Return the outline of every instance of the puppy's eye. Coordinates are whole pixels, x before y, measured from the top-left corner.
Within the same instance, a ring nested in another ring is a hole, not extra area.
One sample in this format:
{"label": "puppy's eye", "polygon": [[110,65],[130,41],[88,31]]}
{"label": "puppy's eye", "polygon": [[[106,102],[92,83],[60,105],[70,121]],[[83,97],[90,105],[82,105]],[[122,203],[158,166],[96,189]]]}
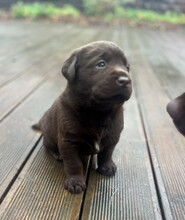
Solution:
{"label": "puppy's eye", "polygon": [[130,65],[128,64],[127,63],[126,67],[129,72],[130,69]]}
{"label": "puppy's eye", "polygon": [[103,60],[99,61],[96,65],[96,68],[101,69],[105,67],[106,65],[105,61]]}

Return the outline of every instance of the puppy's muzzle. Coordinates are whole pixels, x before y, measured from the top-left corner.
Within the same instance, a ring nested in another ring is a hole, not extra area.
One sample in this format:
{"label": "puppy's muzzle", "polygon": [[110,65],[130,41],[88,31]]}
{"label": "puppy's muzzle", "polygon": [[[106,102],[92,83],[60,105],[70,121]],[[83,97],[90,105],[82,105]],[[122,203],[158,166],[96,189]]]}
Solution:
{"label": "puppy's muzzle", "polygon": [[132,91],[131,79],[128,72],[124,69],[123,68],[115,67],[110,70],[110,72],[106,73],[101,79],[97,81],[97,83],[93,86],[92,91],[92,100],[96,102],[97,103],[112,103],[122,103],[130,98]]}
{"label": "puppy's muzzle", "polygon": [[112,72],[112,76],[113,75],[115,79],[115,82],[118,86],[122,87],[126,87],[130,85],[131,84],[131,80],[129,76],[127,71],[124,70],[119,68],[115,68]]}

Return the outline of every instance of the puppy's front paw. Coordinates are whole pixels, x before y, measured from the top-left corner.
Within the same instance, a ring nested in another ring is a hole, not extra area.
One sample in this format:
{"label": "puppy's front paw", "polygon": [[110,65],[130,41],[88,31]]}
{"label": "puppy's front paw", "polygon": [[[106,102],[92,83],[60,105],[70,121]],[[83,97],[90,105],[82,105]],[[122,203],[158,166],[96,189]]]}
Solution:
{"label": "puppy's front paw", "polygon": [[84,181],[83,178],[74,176],[75,177],[71,177],[67,179],[66,180],[64,184],[64,188],[70,192],[74,194],[78,194],[85,190],[86,186]]}
{"label": "puppy's front paw", "polygon": [[114,176],[116,172],[117,168],[114,162],[112,161],[109,162],[105,164],[99,165],[98,170],[99,173],[106,176]]}

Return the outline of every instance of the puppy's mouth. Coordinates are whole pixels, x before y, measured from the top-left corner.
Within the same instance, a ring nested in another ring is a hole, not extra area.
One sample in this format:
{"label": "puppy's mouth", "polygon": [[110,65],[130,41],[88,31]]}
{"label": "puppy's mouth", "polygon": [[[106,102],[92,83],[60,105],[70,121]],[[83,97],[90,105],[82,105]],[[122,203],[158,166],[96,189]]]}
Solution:
{"label": "puppy's mouth", "polygon": [[97,98],[99,99],[96,98],[97,103],[108,103],[112,102],[117,103],[121,103],[125,101],[125,97],[123,95],[119,94],[113,96],[102,98]]}
{"label": "puppy's mouth", "polygon": [[92,98],[93,102],[97,102],[96,103],[101,105],[102,104],[119,104],[123,103],[129,99],[131,95],[132,91],[131,87],[127,87],[129,88],[125,88],[121,93],[120,91],[116,93],[106,94],[108,93],[102,94],[93,94]]}

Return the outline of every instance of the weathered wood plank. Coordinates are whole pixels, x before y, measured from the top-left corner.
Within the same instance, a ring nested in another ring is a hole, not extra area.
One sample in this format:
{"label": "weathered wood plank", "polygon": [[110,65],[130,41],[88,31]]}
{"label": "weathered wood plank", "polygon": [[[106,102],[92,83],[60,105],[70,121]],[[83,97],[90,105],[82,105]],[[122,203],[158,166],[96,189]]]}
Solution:
{"label": "weathered wood plank", "polygon": [[[25,45],[24,43],[18,45],[24,45],[24,46],[20,52],[14,52],[11,57],[9,57],[3,62],[2,63],[0,67],[1,69],[0,82],[0,86],[2,86],[12,80],[13,80],[19,76],[25,74],[29,69],[33,68],[33,66],[39,65],[39,63],[45,60],[45,63],[49,57],[54,59],[55,53],[58,53],[61,49],[60,54],[62,50],[62,49],[66,47],[66,45],[62,43],[68,40],[72,40],[74,35],[79,35],[81,31],[81,29],[80,28],[76,29],[75,27],[70,31],[68,31],[69,27],[67,25],[66,29],[63,27],[60,32],[52,29],[52,28],[44,31],[41,33],[37,40],[33,39],[26,41]],[[50,33],[45,35],[47,36],[43,38],[42,34],[48,32]],[[30,46],[26,46],[27,43]],[[60,40],[62,42],[59,44]],[[38,34],[36,31],[36,35]],[[31,33],[34,34],[35,32]]]}
{"label": "weathered wood plank", "polygon": [[[64,190],[64,184],[65,176],[63,166],[61,162],[55,160],[44,148],[41,141],[39,145],[36,149],[19,176],[19,179],[15,183],[11,191],[7,196],[0,209],[0,219],[4,220],[15,219],[31,219],[48,219],[75,220],[79,217],[83,194],[75,195],[75,196]],[[86,168],[88,165],[88,160],[86,163]]]}
{"label": "weathered wood plank", "polygon": [[[51,25],[51,23],[45,22],[38,23],[36,22],[21,22],[11,21],[5,24],[4,26],[1,22],[0,32],[2,48],[6,48],[6,52],[1,56],[0,61],[0,65],[7,63],[8,63],[13,59],[18,58],[18,55],[24,54],[36,45],[41,45],[45,42],[50,38],[52,33],[55,34],[58,32],[62,31],[64,29],[68,26],[62,27],[61,26],[61,30],[57,29],[55,25]],[[48,34],[43,37],[43,33],[47,33]],[[16,43],[18,39],[19,44],[16,44]],[[6,26],[8,23],[9,27]]]}
{"label": "weathered wood plank", "polygon": [[[185,53],[184,49],[185,47],[184,43],[180,42],[180,36],[173,36],[172,38],[169,32],[168,41],[167,38],[168,32],[165,34],[163,31],[158,38],[159,42],[158,40],[159,45],[163,50],[163,52],[170,63],[177,69],[180,74],[185,77],[184,69],[185,67],[184,58],[185,60]],[[157,38],[156,34],[153,34],[154,41],[156,37]],[[176,32],[178,33],[178,29]],[[165,41],[165,45],[164,43]]]}
{"label": "weathered wood plank", "polygon": [[[182,66],[182,61],[185,57],[185,45],[181,44],[179,45],[178,41],[178,37],[176,35],[176,39],[170,38],[170,32],[163,33],[159,31],[158,34],[152,31],[143,30],[143,31],[138,30],[138,36],[140,43],[138,44],[143,45],[140,50],[145,54],[146,58],[149,62],[152,70],[158,78],[162,85],[164,89],[171,98],[173,98],[181,94],[185,91],[185,78],[184,71],[181,70],[185,68],[184,63]],[[173,59],[173,63],[172,64],[171,59]],[[181,58],[181,64],[179,63]],[[179,62],[176,61],[179,60]]]}
{"label": "weathered wood plank", "polygon": [[[73,35],[76,34],[76,41],[73,41],[69,44],[60,43],[62,44],[58,46],[58,38],[55,38],[55,44],[52,43],[52,40],[47,46],[44,52],[49,55],[44,57],[39,54],[35,53],[35,59],[39,60],[39,64],[33,65],[20,76],[7,84],[0,89],[0,100],[1,104],[0,115],[0,122],[4,118],[18,105],[52,74],[59,73],[62,66],[63,61],[67,58],[67,54],[73,49],[77,47],[82,41],[82,34],[86,34],[86,41],[90,40],[95,34],[96,36],[98,32],[87,29],[82,32],[80,28],[77,30],[73,31],[68,35],[67,33],[61,40],[65,42],[73,39]],[[2,73],[0,77],[3,83],[5,81],[1,78],[8,80],[7,74]],[[42,46],[39,50],[43,50]],[[10,76],[12,77],[11,71]],[[17,73],[20,75],[20,72]],[[24,64],[23,67],[24,69]]]}
{"label": "weathered wood plank", "polygon": [[1,121],[21,103],[26,98],[38,87],[48,78],[50,73],[56,74],[57,70],[56,65],[54,67],[54,62],[47,60],[46,64],[43,64],[46,62],[42,62],[37,67],[36,65],[34,69],[28,70],[26,74],[25,74],[13,81],[8,84],[2,88],[0,88],[0,100],[1,104],[0,113],[0,121]]}
{"label": "weathered wood plank", "polygon": [[[64,82],[61,82],[61,79],[57,77],[55,80],[48,80],[31,96],[23,103],[7,118],[0,124],[0,131],[1,135],[0,146],[1,155],[0,168],[0,198],[3,195],[7,187],[11,182],[14,177],[17,173],[22,164],[29,153],[33,148],[34,144],[37,140],[39,136],[33,132],[31,130],[30,126],[39,119],[39,116],[41,116],[44,110],[48,108],[59,93],[64,87]],[[47,99],[43,97],[47,94]]]}
{"label": "weathered wood plank", "polygon": [[[22,21],[22,22],[11,20],[13,21],[5,21],[1,20],[0,33],[0,46],[1,44],[0,53],[2,61],[2,60],[6,60],[13,51],[14,55],[16,51],[20,51],[20,49],[24,47],[26,43],[33,39],[35,37],[33,34],[33,30],[41,31],[41,34],[43,30],[47,28],[45,24],[43,23],[41,24],[36,22]],[[8,24],[8,28],[7,26]],[[19,44],[19,48],[18,46]],[[0,63],[1,65],[1,61]]]}
{"label": "weathered wood plank", "polygon": [[[0,65],[1,72],[0,77],[0,87],[8,83],[21,75],[26,73],[32,67],[39,64],[43,60],[45,60],[49,58],[53,58],[53,54],[57,51],[63,53],[63,48],[70,44],[65,42],[69,42],[74,45],[74,48],[83,44],[87,43],[93,36],[98,34],[96,31],[100,32],[103,30],[108,31],[104,28],[96,28],[95,32],[93,28],[78,27],[69,25],[62,25],[57,23],[54,25],[47,25],[44,30],[40,31],[36,29],[32,34],[36,33],[36,37],[38,33],[40,33],[38,39],[36,38],[26,41],[26,45],[22,43],[24,45],[17,52],[16,50],[10,55],[5,56],[5,60]],[[17,31],[19,33],[19,27]],[[13,37],[11,40],[14,41]],[[43,38],[43,33],[45,35]],[[25,40],[23,38],[23,43]],[[84,37],[85,34],[85,39]]]}
{"label": "weathered wood plank", "polygon": [[[176,219],[180,220],[185,218],[185,208],[184,210],[185,203],[185,185],[184,160],[185,148],[184,150],[185,141],[183,137],[178,133],[172,124],[171,120],[166,112],[166,105],[169,101],[169,99],[165,93],[162,85],[146,60],[145,56],[142,52],[142,46],[138,40],[138,36],[133,32],[129,36],[129,41],[130,55],[133,56],[132,63],[134,67],[133,76],[137,95],[146,132],[156,178],[164,213],[166,219]],[[138,58],[134,60],[134,56]]]}

